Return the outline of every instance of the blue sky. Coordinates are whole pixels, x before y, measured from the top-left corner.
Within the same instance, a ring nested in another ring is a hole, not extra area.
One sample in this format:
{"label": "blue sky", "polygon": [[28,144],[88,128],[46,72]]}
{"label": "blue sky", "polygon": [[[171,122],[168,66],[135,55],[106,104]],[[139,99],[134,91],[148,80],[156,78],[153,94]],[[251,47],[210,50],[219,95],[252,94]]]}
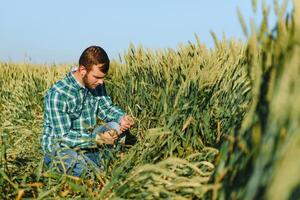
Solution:
{"label": "blue sky", "polygon": [[[106,50],[110,58],[118,58],[119,54],[123,54],[128,48],[130,43],[152,49],[165,48],[177,48],[180,43],[195,42],[194,33],[198,35],[202,43],[209,47],[213,47],[213,41],[209,31],[214,31],[220,39],[224,32],[228,38],[232,37],[243,39],[243,33],[238,20],[236,9],[240,9],[246,21],[253,17],[257,22],[261,19],[259,12],[255,15],[251,8],[251,0],[185,0],[159,0],[145,1],[131,0],[123,1],[111,0],[107,1],[95,0],[78,1],[74,0],[28,0],[24,1],[14,0],[1,1],[0,24],[0,60],[5,61],[23,62],[28,61],[36,63],[73,63],[77,61],[82,51],[90,45],[100,45]],[[266,0],[267,4],[271,5],[274,0]],[[274,15],[270,20],[274,22]],[[259,6],[261,1],[257,0]]]}

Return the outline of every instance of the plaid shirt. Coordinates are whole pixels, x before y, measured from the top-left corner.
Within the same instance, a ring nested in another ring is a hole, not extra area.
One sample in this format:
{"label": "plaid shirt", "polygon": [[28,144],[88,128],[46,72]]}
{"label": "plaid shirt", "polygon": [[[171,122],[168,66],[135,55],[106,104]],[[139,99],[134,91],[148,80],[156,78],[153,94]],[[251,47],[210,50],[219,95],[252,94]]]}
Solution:
{"label": "plaid shirt", "polygon": [[93,127],[97,124],[97,117],[98,117],[106,122],[112,121],[119,122],[121,118],[125,113],[119,108],[113,105],[111,99],[106,93],[105,86],[103,85],[99,86],[94,90],[89,90],[81,85],[75,78],[71,71],[66,77],[53,85],[47,92],[44,99],[44,118],[42,144],[43,150],[46,152],[51,152],[55,149],[63,147],[75,148],[73,147],[87,148],[91,146],[95,146],[95,140],[96,134],[91,132],[86,128]]}

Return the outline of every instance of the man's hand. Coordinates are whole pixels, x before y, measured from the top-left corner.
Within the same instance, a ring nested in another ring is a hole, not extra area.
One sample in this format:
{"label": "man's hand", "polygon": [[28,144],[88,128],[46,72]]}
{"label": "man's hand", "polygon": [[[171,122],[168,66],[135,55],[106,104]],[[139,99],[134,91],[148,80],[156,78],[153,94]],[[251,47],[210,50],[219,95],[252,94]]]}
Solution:
{"label": "man's hand", "polygon": [[119,137],[118,133],[115,129],[111,129],[111,130],[106,131],[103,133],[98,133],[96,136],[96,141],[97,145],[102,146],[104,144],[108,144],[113,145],[118,138]]}
{"label": "man's hand", "polygon": [[120,121],[120,131],[123,132],[127,130],[133,126],[134,125],[134,121],[132,117],[128,115],[126,115],[122,117]]}

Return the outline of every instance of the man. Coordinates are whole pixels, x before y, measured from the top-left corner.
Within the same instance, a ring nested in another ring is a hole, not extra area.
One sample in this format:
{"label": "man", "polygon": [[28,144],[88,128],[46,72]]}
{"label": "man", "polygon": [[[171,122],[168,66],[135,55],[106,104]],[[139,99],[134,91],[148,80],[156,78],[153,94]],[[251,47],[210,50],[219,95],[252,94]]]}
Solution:
{"label": "man", "polygon": [[[48,167],[54,168],[59,167],[60,172],[71,174],[80,177],[83,173],[87,173],[91,169],[101,169],[101,150],[98,146],[114,145],[122,134],[133,126],[133,119],[127,115],[119,108],[113,105],[111,99],[106,93],[104,82],[105,77],[109,69],[109,59],[105,51],[100,46],[89,46],[80,56],[78,68],[68,73],[65,78],[55,83],[47,92],[44,99],[44,129],[42,139],[42,146],[45,153],[45,162]],[[99,119],[104,124],[93,131],[89,130],[96,126]]]}

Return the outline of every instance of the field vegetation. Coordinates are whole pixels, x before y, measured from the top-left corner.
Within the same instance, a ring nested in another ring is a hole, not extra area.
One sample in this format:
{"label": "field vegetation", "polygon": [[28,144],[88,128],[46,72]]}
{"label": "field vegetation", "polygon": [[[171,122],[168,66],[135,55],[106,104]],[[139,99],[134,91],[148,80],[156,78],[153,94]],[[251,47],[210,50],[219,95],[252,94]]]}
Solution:
{"label": "field vegetation", "polygon": [[[43,155],[40,142],[43,122],[43,98],[47,89],[69,71],[72,65],[41,65],[26,63],[0,62],[0,199],[22,198],[53,199],[73,198],[77,199],[215,199],[300,199],[300,162],[297,158],[300,153],[300,2],[294,0],[292,13],[286,14],[286,2],[279,6],[276,2],[273,7],[277,14],[277,22],[275,27],[268,27],[269,6],[263,5],[264,18],[258,27],[251,21],[249,30],[241,15],[239,15],[243,30],[248,39],[245,43],[225,38],[219,39],[212,33],[215,40],[215,48],[209,49],[204,46],[196,34],[196,43],[190,42],[175,49],[151,50],[131,45],[120,62],[113,60],[106,83],[107,89],[114,102],[135,118],[136,124],[131,132],[137,139],[137,144],[119,147],[119,151],[108,151],[104,171],[80,178],[67,175],[61,175],[43,166]],[[252,1],[254,12],[257,6],[256,1]]]}

